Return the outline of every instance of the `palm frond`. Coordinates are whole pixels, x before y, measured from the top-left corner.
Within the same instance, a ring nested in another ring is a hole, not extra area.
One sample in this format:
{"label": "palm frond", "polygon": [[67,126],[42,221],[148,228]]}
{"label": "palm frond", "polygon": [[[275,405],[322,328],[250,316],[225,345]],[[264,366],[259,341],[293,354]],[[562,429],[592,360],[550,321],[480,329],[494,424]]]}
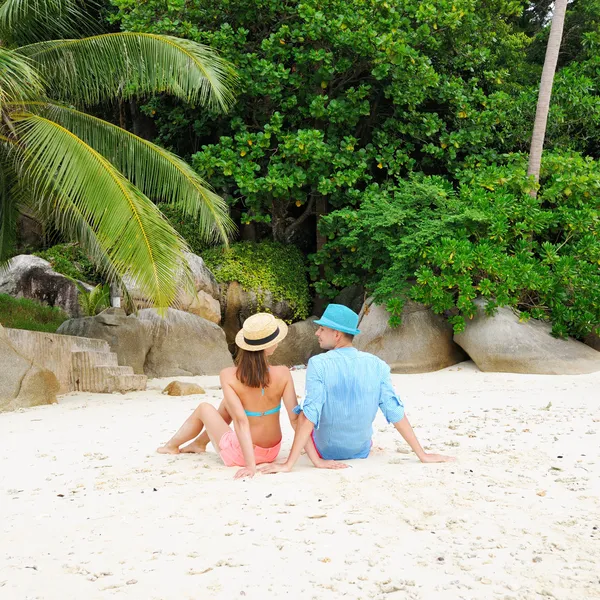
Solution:
{"label": "palm frond", "polygon": [[32,99],[40,96],[43,88],[38,74],[33,67],[30,60],[25,57],[5,48],[0,48],[0,107],[7,102],[18,102],[25,99]]}
{"label": "palm frond", "polygon": [[184,39],[147,33],[123,32],[78,39],[47,41],[18,48],[18,52],[34,61],[48,86],[49,95],[78,106],[89,106],[118,97],[122,98],[163,92],[171,94],[190,103],[226,110],[233,101],[232,89],[235,79],[233,67],[209,47]]}
{"label": "palm frond", "polygon": [[82,3],[77,0],[5,0],[0,7],[0,38],[11,45],[18,45],[35,41],[54,39],[58,37],[71,37],[79,34],[97,32],[98,26],[92,22],[89,12],[85,10]]}
{"label": "palm frond", "polygon": [[[24,149],[25,170],[36,197],[44,198],[51,197],[57,202],[52,212],[61,217],[63,228],[72,230],[84,222],[94,234],[97,246],[105,253],[119,276],[129,275],[156,307],[169,307],[176,298],[176,275],[188,266],[183,254],[187,249],[185,243],[161,214],[157,207],[100,154],[64,127],[38,115],[23,113],[13,115],[18,135]],[[79,212],[73,213],[73,206]]]}
{"label": "palm frond", "polygon": [[211,190],[206,182],[184,161],[170,152],[117,126],[69,107],[44,102],[26,103],[27,110],[60,124],[73,133],[106,158],[137,187],[154,201],[175,204],[188,216],[197,222],[200,235],[207,243],[226,243],[235,230],[235,225],[229,216],[226,202]]}

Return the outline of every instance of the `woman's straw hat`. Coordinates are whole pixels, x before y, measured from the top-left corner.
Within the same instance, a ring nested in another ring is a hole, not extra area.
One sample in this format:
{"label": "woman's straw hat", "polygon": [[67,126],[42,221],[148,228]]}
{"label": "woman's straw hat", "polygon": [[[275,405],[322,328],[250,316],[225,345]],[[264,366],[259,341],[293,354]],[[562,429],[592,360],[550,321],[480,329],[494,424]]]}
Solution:
{"label": "woman's straw hat", "polygon": [[236,336],[235,342],[237,346],[247,351],[258,351],[266,349],[278,343],[284,339],[288,332],[288,327],[285,322],[268,313],[257,313],[244,321],[242,330],[240,330]]}

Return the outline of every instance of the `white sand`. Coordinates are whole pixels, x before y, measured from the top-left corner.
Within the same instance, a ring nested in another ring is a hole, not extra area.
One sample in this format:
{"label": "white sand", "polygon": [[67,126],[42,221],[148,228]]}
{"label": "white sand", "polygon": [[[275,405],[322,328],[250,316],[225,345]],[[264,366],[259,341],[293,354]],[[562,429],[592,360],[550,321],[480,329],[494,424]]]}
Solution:
{"label": "white sand", "polygon": [[[466,362],[439,373],[393,377],[421,442],[433,450],[457,455],[458,463],[438,465],[421,465],[395,431],[378,415],[372,456],[343,471],[322,471],[312,468],[305,456],[293,473],[234,482],[235,468],[225,468],[210,446],[207,455],[162,456],[153,450],[167,440],[201,398],[197,397],[171,398],[158,393],[169,380],[151,380],[148,392],[119,395],[69,394],[56,405],[0,415],[0,598],[7,600],[125,598],[140,600],[270,598],[313,599],[361,598],[410,599],[600,599],[600,374],[574,377],[483,374]],[[217,377],[178,378],[216,387]],[[282,457],[287,456],[292,431],[286,422]],[[296,372],[295,379],[301,394],[305,372]],[[215,388],[206,397],[216,404],[220,394]]]}

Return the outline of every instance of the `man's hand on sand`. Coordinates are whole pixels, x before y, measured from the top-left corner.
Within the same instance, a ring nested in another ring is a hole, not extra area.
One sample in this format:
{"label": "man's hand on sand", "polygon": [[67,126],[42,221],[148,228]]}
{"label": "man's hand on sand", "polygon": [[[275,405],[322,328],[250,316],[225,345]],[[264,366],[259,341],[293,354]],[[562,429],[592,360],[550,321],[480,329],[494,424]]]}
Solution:
{"label": "man's hand on sand", "polygon": [[421,463],[433,463],[452,462],[456,460],[454,457],[447,456],[439,454],[427,453],[420,458]]}
{"label": "man's hand on sand", "polygon": [[256,469],[253,470],[245,467],[240,469],[239,469],[234,476],[234,479],[246,478],[247,477],[251,478],[255,475],[256,471]]}

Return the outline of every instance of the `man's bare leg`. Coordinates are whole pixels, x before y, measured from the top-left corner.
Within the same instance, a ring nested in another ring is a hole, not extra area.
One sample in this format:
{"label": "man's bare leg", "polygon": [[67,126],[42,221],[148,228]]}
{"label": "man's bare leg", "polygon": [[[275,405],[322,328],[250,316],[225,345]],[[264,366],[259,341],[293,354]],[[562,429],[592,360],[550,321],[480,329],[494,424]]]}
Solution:
{"label": "man's bare leg", "polygon": [[[197,438],[185,447],[180,449],[180,452],[185,453],[204,453],[210,440],[209,435],[205,429]],[[218,409],[219,414],[227,425],[231,425],[232,419],[225,406],[225,402],[222,401]]]}
{"label": "man's bare leg", "polygon": [[206,431],[209,439],[218,451],[218,442],[221,438],[223,434],[230,430],[229,426],[215,407],[207,403],[201,403],[194,411],[172,438],[163,446],[157,449],[157,452],[164,454],[176,454],[180,453],[180,446],[193,439],[206,427]]}

